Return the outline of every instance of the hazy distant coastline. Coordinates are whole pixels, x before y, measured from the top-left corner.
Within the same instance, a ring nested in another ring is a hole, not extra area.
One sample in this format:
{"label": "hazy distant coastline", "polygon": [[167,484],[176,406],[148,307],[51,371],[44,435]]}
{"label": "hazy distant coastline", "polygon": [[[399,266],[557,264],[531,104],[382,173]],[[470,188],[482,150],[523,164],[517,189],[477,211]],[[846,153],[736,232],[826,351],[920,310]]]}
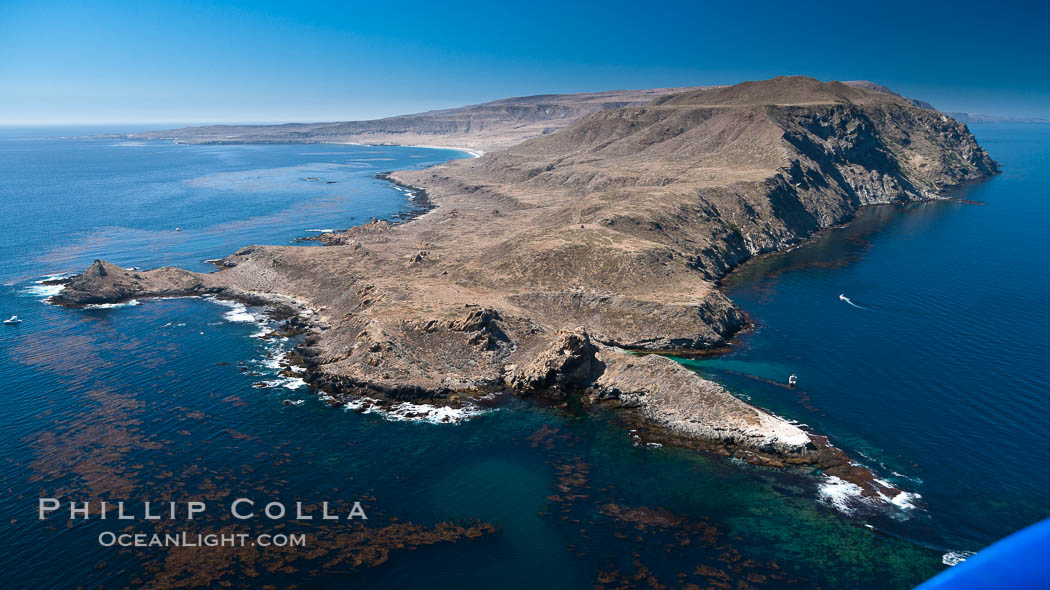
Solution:
{"label": "hazy distant coastline", "polygon": [[572,94],[549,94],[508,98],[474,105],[371,120],[322,123],[292,123],[277,125],[214,125],[127,134],[130,139],[169,139],[184,143],[346,143],[375,145],[438,146],[482,152],[506,148],[531,138],[552,133],[568,126],[579,118],[601,110],[641,105],[659,97],[700,87],[620,90]]}
{"label": "hazy distant coastline", "polygon": [[1033,124],[1050,123],[1050,119],[1023,117],[1011,117],[1007,116],[960,112],[946,112],[947,115],[964,124],[1014,123],[1029,123]]}

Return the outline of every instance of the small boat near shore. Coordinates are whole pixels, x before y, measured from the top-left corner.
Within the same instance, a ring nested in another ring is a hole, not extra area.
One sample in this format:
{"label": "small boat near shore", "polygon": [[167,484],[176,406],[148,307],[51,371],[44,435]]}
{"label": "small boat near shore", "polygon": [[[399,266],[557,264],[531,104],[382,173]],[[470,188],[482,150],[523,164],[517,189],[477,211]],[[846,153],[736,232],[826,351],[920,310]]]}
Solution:
{"label": "small boat near shore", "polygon": [[8,325],[17,325],[23,322],[17,315],[14,315],[9,318],[3,321],[3,324]]}

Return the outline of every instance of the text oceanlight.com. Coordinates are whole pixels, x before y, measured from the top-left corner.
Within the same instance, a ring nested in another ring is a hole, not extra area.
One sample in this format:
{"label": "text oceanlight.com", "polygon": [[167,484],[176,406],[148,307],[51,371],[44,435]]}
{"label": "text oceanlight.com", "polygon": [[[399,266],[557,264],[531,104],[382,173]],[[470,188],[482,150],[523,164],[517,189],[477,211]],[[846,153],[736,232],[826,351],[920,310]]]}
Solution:
{"label": "text oceanlight.com", "polygon": [[306,547],[306,534],[265,534],[253,535],[245,533],[231,533],[227,534],[211,533],[206,534],[198,533],[191,534],[184,532],[171,534],[125,533],[116,533],[107,530],[99,535],[99,544],[105,547],[239,547],[247,546],[274,547]]}

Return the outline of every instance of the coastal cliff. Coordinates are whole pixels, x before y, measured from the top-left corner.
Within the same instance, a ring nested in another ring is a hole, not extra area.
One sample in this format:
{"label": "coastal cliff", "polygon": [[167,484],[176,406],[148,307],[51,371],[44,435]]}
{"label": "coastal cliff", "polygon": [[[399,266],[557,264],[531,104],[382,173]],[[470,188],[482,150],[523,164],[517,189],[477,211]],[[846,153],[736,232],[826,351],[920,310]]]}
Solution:
{"label": "coastal cliff", "polygon": [[434,208],[410,222],[394,226],[379,221],[321,237],[327,247],[249,246],[224,259],[218,272],[201,274],[170,268],[135,273],[101,261],[70,281],[54,301],[72,306],[154,295],[214,295],[256,301],[277,297],[307,311],[309,332],[299,350],[310,384],[344,400],[359,396],[464,403],[498,391],[619,407],[677,440],[686,439],[763,464],[815,464],[861,480],[845,458],[822,439],[747,404],[667,358],[638,352],[700,353],[720,349],[747,324],[745,316],[716,287],[722,276],[752,256],[790,248],[823,228],[843,223],[865,205],[943,198],[952,187],[986,178],[999,170],[962,123],[908,99],[877,89],[794,76],[666,95],[644,105],[598,110],[557,131],[472,160],[460,160],[425,170],[393,173],[390,178],[413,189]]}

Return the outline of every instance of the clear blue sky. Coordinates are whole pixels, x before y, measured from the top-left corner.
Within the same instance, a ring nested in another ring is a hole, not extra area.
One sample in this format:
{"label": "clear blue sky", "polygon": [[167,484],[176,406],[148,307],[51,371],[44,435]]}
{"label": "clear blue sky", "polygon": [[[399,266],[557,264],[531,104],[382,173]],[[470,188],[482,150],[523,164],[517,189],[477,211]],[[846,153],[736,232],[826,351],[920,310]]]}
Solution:
{"label": "clear blue sky", "polygon": [[729,83],[784,74],[806,74],[822,79],[870,79],[948,110],[1050,118],[1050,2],[1004,3],[949,1],[872,2],[783,0],[772,2],[583,2],[538,0],[440,3],[435,1],[369,2],[150,2],[54,2],[46,0],[0,0],[0,124],[148,122],[242,122],[364,119],[481,102],[509,96],[553,92]]}

